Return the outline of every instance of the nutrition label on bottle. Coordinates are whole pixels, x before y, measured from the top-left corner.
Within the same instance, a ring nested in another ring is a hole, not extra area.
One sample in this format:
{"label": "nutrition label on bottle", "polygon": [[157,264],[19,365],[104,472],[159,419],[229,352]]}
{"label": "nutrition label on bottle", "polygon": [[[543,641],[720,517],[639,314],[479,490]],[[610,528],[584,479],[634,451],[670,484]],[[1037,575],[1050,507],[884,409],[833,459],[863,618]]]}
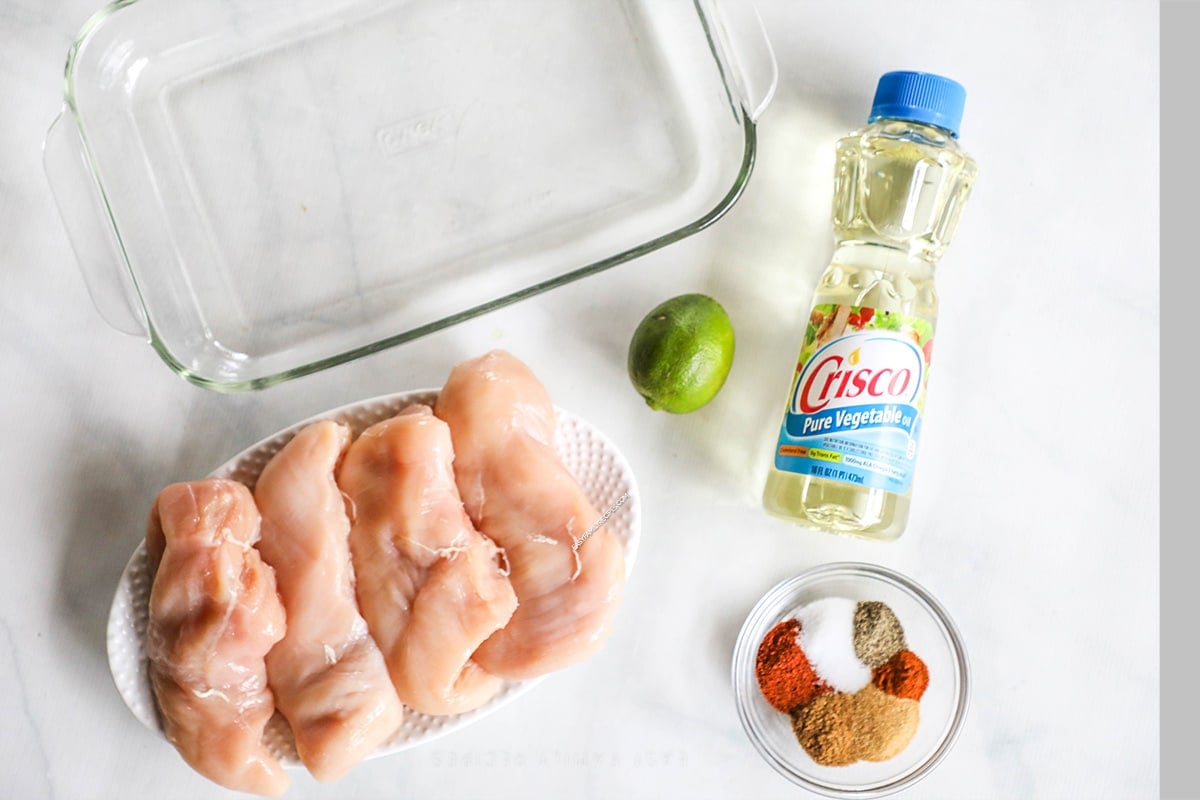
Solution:
{"label": "nutrition label on bottle", "polygon": [[813,308],[774,458],[776,469],[899,493],[907,492],[911,483],[933,338],[933,325],[919,317],[883,312],[867,307],[823,303]]}

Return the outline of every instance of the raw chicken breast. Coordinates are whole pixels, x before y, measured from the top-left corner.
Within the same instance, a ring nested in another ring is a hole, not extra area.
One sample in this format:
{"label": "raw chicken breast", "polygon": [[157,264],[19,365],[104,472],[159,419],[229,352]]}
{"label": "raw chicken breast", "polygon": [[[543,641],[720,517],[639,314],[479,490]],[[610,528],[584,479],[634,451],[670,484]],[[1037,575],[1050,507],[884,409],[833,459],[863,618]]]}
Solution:
{"label": "raw chicken breast", "polygon": [[327,421],[305,427],[264,467],[253,493],[262,517],[262,536],[257,548],[274,571],[287,618],[287,634],[266,656],[267,675],[278,707],[290,723],[300,757],[314,777],[323,782],[338,779],[386,740],[399,727],[403,711],[381,654],[358,611],[348,543],[349,523],[343,498],[333,473],[351,438],[347,426]]}
{"label": "raw chicken breast", "polygon": [[503,556],[494,543],[475,530],[463,508],[452,470],[453,457],[449,428],[425,406],[414,406],[397,416],[368,428],[349,448],[337,480],[354,507],[350,541],[360,605],[372,634],[385,654],[393,684],[405,705],[427,714],[462,713],[491,700],[502,684],[501,679],[481,669],[471,657],[480,644],[509,621],[518,602],[507,576]]}
{"label": "raw chicken breast", "polygon": [[282,768],[263,743],[263,730],[275,710],[263,657],[285,634],[284,610],[277,595],[274,574],[253,547],[260,534],[260,517],[248,488],[229,480],[209,479],[168,486],[159,493],[148,523],[147,551],[154,576],[150,596],[146,651],[150,661],[150,676],[165,734],[186,761],[200,773],[227,788],[264,795],[280,795],[290,783]]}
{"label": "raw chicken breast", "polygon": [[456,456],[455,473],[466,510],[478,529],[506,551],[511,568],[510,579],[521,603],[509,624],[482,645],[474,658],[484,669],[509,679],[531,678],[583,660],[599,649],[608,634],[626,576],[621,544],[602,527],[574,552],[573,545],[600,516],[588,503],[580,487],[560,461],[554,447],[555,411],[547,392],[526,365],[505,351],[494,351],[455,367],[436,402],[436,415],[449,424]]}

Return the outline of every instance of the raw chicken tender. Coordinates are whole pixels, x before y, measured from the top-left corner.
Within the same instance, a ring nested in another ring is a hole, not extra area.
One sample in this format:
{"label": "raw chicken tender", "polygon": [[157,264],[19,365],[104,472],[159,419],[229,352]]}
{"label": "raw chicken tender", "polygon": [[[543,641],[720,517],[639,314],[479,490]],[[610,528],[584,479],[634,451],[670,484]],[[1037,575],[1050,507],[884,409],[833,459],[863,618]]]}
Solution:
{"label": "raw chicken tender", "polygon": [[352,502],[353,514],[350,541],[360,606],[372,634],[384,652],[393,684],[405,705],[427,714],[462,713],[490,701],[503,683],[500,678],[480,668],[472,656],[480,644],[509,621],[518,602],[503,566],[503,556],[494,543],[475,530],[463,508],[452,470],[453,457],[449,428],[425,406],[414,406],[397,416],[368,428],[350,447],[338,474],[339,485]]}
{"label": "raw chicken tender", "polygon": [[316,779],[327,782],[339,778],[385,741],[398,727],[404,714],[381,654],[358,611],[348,541],[350,525],[341,493],[333,473],[351,438],[347,426],[327,421],[305,427],[264,467],[254,493],[262,519],[262,536],[257,549],[273,568],[287,617],[287,634],[266,656],[267,675],[279,708],[290,723],[300,757]]}
{"label": "raw chicken tender", "polygon": [[227,788],[264,795],[280,795],[290,783],[282,768],[263,743],[263,730],[275,710],[263,657],[285,634],[284,610],[276,591],[273,571],[252,546],[260,534],[260,517],[248,488],[231,480],[210,479],[170,485],[159,493],[149,519],[146,546],[153,577],[146,642],[150,676],[165,734],[192,768]]}
{"label": "raw chicken tender", "polygon": [[509,623],[481,646],[474,658],[485,669],[508,679],[527,679],[579,662],[596,652],[607,638],[626,576],[622,545],[602,527],[575,551],[572,546],[600,516],[558,457],[554,446],[555,410],[545,389],[526,365],[507,352],[497,350],[454,367],[436,403],[435,414],[449,424],[455,452],[455,475],[466,510],[478,529],[505,550],[511,567],[510,579],[521,603]]}

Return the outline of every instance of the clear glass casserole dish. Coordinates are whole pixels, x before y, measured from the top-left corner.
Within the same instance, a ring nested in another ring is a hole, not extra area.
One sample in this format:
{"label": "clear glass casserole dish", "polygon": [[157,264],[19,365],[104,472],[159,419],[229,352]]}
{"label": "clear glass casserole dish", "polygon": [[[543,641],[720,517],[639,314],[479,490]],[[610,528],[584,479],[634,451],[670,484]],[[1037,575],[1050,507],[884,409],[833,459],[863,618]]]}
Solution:
{"label": "clear glass casserole dish", "polygon": [[144,336],[173,370],[198,385],[227,392],[259,388],[377,351],[609,267],[688,236],[719,218],[739,198],[756,156],[754,121],[769,101],[776,79],[774,59],[756,14],[744,0],[513,0],[199,0],[184,4],[130,0],[109,5],[87,22],[67,57],[64,110],[46,136],[44,166],[93,299],[104,317],[120,330]]}

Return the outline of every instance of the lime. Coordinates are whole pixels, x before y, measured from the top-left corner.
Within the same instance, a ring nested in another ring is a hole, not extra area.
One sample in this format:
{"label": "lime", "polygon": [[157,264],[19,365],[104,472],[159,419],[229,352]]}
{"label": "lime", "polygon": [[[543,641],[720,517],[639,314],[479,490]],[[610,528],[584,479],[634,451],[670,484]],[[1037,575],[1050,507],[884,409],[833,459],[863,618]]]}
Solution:
{"label": "lime", "polygon": [[734,352],[734,332],[728,314],[717,301],[706,295],[693,293],[674,297],[657,306],[640,322],[630,342],[627,367],[632,384],[652,409],[676,413],[687,413],[697,410],[712,400],[724,384],[730,369]]}

